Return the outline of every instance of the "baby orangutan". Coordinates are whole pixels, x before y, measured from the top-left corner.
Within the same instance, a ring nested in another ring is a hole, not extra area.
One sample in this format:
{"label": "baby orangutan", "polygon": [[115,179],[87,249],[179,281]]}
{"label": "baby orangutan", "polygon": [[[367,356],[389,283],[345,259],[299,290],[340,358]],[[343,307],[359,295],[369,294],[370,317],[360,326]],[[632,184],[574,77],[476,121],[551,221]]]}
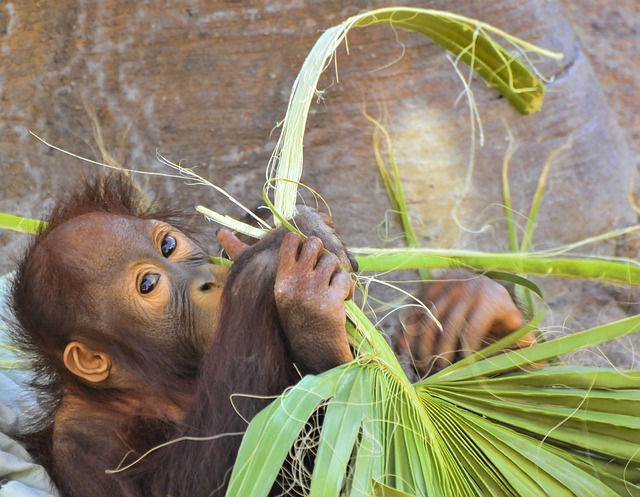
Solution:
{"label": "baby orangutan", "polygon": [[[250,247],[224,229],[217,238],[234,261],[231,269],[215,265],[183,224],[168,212],[152,211],[126,178],[115,174],[90,183],[55,207],[46,227],[34,239],[20,265],[12,291],[12,306],[18,323],[14,335],[20,346],[35,356],[35,385],[44,400],[44,412],[21,437],[36,460],[46,467],[63,496],[186,496],[223,495],[246,424],[235,409],[249,419],[267,404],[257,397],[274,396],[299,380],[301,374],[316,374],[353,359],[345,330],[345,300],[351,298],[353,262],[326,215],[304,209],[293,221],[307,239],[279,227]],[[424,296],[435,307],[444,329],[442,333],[421,316],[408,316],[407,334],[398,333],[398,347],[415,356],[421,374],[454,359],[459,347],[471,352],[521,326],[522,317],[504,289],[486,278],[465,279],[433,284]],[[126,471],[108,474],[128,455],[132,459],[169,440],[201,436],[216,438],[206,442],[181,441],[157,450]],[[246,394],[231,405],[232,394]]]}

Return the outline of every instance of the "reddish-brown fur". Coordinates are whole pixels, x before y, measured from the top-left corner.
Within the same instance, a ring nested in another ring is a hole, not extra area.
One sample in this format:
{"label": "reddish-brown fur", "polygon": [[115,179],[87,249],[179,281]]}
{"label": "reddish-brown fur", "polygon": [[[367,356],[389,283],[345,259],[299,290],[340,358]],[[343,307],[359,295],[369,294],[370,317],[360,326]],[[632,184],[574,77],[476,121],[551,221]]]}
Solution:
{"label": "reddish-brown fur", "polygon": [[[298,268],[296,258],[311,254],[311,262],[319,268],[322,244],[315,238],[304,243],[277,229],[255,245],[245,248],[235,261],[222,292],[216,329],[205,353],[194,338],[190,313],[178,314],[173,320],[184,325],[184,330],[168,330],[176,336],[169,351],[149,338],[148,329],[129,323],[115,307],[105,323],[95,317],[96,301],[122,289],[106,287],[99,296],[87,290],[86,269],[60,264],[54,255],[61,249],[46,242],[55,230],[87,213],[111,213],[125,220],[162,220],[189,234],[188,226],[170,212],[153,212],[128,181],[118,175],[94,182],[56,206],[48,221],[48,227],[36,236],[18,270],[13,289],[13,309],[18,323],[14,335],[18,344],[35,357],[35,386],[42,400],[43,414],[31,422],[30,431],[20,434],[34,456],[48,470],[64,496],[172,496],[193,497],[223,494],[246,424],[236,411],[250,420],[267,402],[240,396],[231,402],[232,394],[263,396],[277,395],[300,378],[294,364],[303,372],[318,372],[349,359],[350,351],[345,354],[344,317],[345,282],[340,292],[330,287],[340,275],[336,257],[319,277],[329,290],[314,295],[313,269]],[[520,316],[503,289],[481,279],[469,292],[464,285],[434,287],[429,300],[440,303],[445,333],[435,340],[433,324],[412,316],[412,333],[399,342],[408,354],[417,350],[419,360],[432,367],[432,353],[453,354],[443,343],[457,348],[468,340],[477,348],[484,337],[500,336],[520,325]],[[118,367],[114,372],[126,378],[123,385],[139,389],[97,386],[78,379],[66,366],[61,355],[70,340],[87,340],[95,350],[106,352]],[[345,267],[350,265],[343,245],[317,213],[299,219],[309,235],[318,235],[328,250],[338,256]],[[157,445],[183,437],[213,437],[228,434],[210,441],[179,441],[151,453],[131,468],[114,474],[104,472],[132,461]],[[289,310],[300,304],[306,305],[308,319],[303,322]],[[475,308],[487,309],[478,328],[473,321]],[[463,332],[447,324],[465,322]],[[327,308],[327,298],[332,302],[327,311],[314,313],[314,309]],[[95,254],[104,253],[104,247],[96,247]]]}
{"label": "reddish-brown fur", "polygon": [[[287,347],[274,297],[274,286],[279,247],[286,231],[278,230],[259,243],[246,249],[236,261],[224,287],[219,320],[213,342],[203,357],[188,341],[169,355],[148,340],[142,330],[130,329],[124,321],[118,330],[104,330],[91,320],[92,296],[83,292],[83,282],[67,270],[61,270],[51,258],[38,257],[43,241],[58,227],[88,212],[104,212],[141,219],[161,219],[176,225],[175,215],[155,213],[147,208],[129,182],[116,176],[88,185],[86,189],[58,205],[49,219],[47,228],[37,235],[20,266],[13,289],[13,309],[19,325],[15,337],[22,347],[36,357],[36,387],[43,401],[44,414],[32,423],[34,430],[22,436],[39,462],[45,466],[64,495],[74,496],[157,495],[191,496],[210,495],[217,489],[222,493],[235,457],[246,423],[236,412],[235,407],[247,420],[252,418],[266,402],[241,398],[233,406],[230,400],[233,393],[266,396],[278,394],[300,378],[293,365],[294,358]],[[193,397],[183,417],[167,416],[152,409],[145,415],[125,392],[114,389],[95,389],[76,379],[62,364],[61,351],[77,333],[90,336],[93,344],[106,351],[127,368],[160,405],[172,401],[183,406],[182,396]],[[161,442],[185,436],[210,436],[233,433],[210,442],[179,442],[156,452],[126,472],[107,475],[104,470],[115,469],[128,452],[128,462]],[[62,398],[70,393],[82,403],[62,409]],[[304,371],[304,357],[297,357],[298,363]],[[54,434],[54,418],[59,420]]]}

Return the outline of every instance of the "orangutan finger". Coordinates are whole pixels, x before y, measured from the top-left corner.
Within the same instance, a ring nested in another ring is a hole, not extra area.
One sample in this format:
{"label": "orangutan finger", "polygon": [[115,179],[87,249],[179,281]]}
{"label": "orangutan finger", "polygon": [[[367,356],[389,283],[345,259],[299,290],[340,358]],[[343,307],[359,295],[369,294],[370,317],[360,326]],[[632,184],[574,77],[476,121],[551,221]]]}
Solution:
{"label": "orangutan finger", "polygon": [[234,234],[226,228],[222,228],[217,234],[217,238],[219,242],[231,260],[237,259],[242,252],[249,246],[243,242]]}

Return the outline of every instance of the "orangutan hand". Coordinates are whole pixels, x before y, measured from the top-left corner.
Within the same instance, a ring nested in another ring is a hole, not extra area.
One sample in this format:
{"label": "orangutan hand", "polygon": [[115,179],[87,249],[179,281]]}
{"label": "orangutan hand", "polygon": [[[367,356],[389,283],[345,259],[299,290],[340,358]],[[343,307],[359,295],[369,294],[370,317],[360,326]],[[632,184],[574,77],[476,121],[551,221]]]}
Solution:
{"label": "orangutan hand", "polygon": [[[419,375],[423,376],[437,372],[452,363],[500,339],[523,326],[523,317],[505,288],[487,277],[477,275],[469,271],[458,269],[445,271],[439,280],[429,285],[419,298],[442,325],[441,330],[434,319],[421,307],[412,307],[405,309],[401,315],[403,331],[397,338],[396,346],[399,352],[410,356]],[[516,343],[515,347],[526,347],[536,342],[533,334],[529,334]]]}

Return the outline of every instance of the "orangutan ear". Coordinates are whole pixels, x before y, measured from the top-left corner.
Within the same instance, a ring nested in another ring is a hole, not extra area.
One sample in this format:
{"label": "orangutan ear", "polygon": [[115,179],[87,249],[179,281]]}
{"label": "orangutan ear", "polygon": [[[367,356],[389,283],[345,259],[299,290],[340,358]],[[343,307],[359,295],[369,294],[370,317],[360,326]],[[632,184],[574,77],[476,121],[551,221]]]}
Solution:
{"label": "orangutan ear", "polygon": [[75,375],[91,383],[99,383],[106,380],[109,377],[112,364],[109,356],[105,353],[91,349],[83,343],[76,341],[72,341],[66,347],[64,352],[63,359],[66,368]]}

